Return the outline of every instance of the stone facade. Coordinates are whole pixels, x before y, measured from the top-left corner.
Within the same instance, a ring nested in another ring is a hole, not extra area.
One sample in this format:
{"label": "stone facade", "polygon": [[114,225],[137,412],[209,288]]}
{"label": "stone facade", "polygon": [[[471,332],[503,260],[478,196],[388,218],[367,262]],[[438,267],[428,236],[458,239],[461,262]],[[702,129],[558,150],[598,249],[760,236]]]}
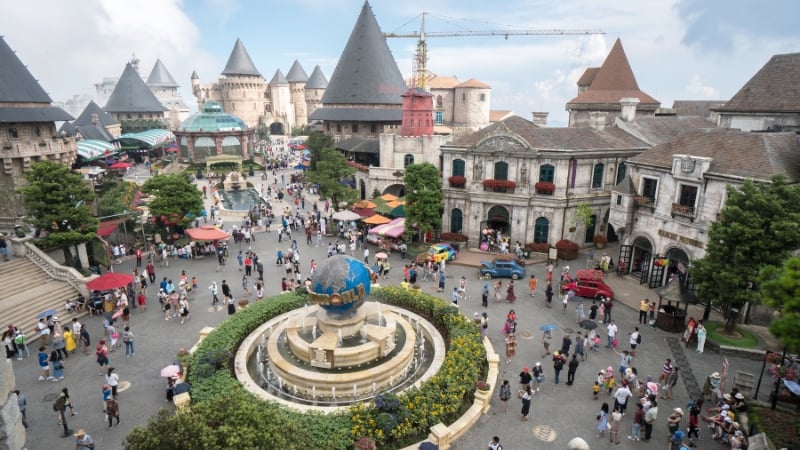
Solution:
{"label": "stone facade", "polygon": [[22,416],[18,406],[17,397],[14,393],[15,385],[15,376],[13,371],[12,360],[4,358],[0,362],[0,449],[17,450],[24,448],[26,439],[26,431],[22,423]]}

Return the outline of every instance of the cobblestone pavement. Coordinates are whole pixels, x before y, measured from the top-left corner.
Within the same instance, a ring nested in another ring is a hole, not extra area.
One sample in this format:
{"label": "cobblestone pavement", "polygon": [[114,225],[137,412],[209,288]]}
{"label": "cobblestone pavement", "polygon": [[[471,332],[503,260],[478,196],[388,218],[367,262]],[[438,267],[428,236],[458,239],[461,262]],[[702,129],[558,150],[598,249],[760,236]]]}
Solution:
{"label": "cobblestone pavement", "polygon": [[[216,325],[227,317],[226,312],[212,309],[208,286],[213,281],[227,280],[237,299],[242,295],[241,273],[237,270],[234,256],[226,271],[217,273],[215,258],[187,261],[170,260],[169,267],[156,267],[157,281],[166,276],[176,281],[182,269],[199,279],[200,289],[191,302],[192,316],[184,325],[175,320],[166,321],[159,309],[151,286],[148,311],[132,310],[132,329],[135,333],[136,356],[125,358],[123,346],[111,353],[110,360],[123,381],[120,390],[121,425],[109,429],[101,410],[103,377],[99,376],[93,352],[85,356],[79,350],[66,361],[65,380],[56,383],[39,381],[34,348],[32,357],[14,363],[17,386],[29,399],[27,449],[72,448],[74,437],[61,438],[62,430],[51,407],[55,395],[67,386],[78,415],[68,418],[70,429],[83,428],[94,437],[99,449],[121,448],[123,439],[136,424],[144,424],[159,408],[172,406],[165,402],[165,380],[159,376],[159,369],[174,362],[177,349],[193,346],[202,327]],[[490,319],[490,340],[500,354],[503,350],[502,322],[508,310],[513,307],[518,313],[518,352],[511,364],[501,364],[501,380],[507,377],[515,386],[520,370],[540,360],[546,369],[547,383],[534,397],[529,422],[522,422],[519,417],[520,402],[512,397],[509,414],[504,414],[495,390],[491,409],[473,428],[455,443],[454,449],[484,449],[493,435],[499,435],[504,449],[541,448],[564,448],[571,437],[581,436],[595,448],[610,445],[596,437],[595,418],[602,402],[612,400],[604,395],[597,402],[591,399],[591,387],[596,373],[610,365],[616,369],[619,358],[609,348],[590,354],[587,361],[580,364],[574,386],[554,385],[552,363],[539,357],[542,352],[539,327],[547,323],[557,324],[553,346],[558,347],[565,330],[577,330],[573,301],[567,311],[543,308],[543,286],[533,299],[528,294],[525,279],[517,283],[517,302],[513,305],[491,302],[487,309]],[[657,376],[664,359],[674,354],[666,339],[676,336],[645,326],[639,356],[633,361],[643,379],[649,374]],[[446,292],[437,294],[433,283],[424,283],[423,291],[449,300],[448,290],[463,274],[468,280],[468,299],[459,306],[469,316],[481,311],[480,294],[484,281],[478,279],[475,267],[447,265],[448,276]],[[654,298],[653,293],[630,281],[614,280],[616,295],[621,301],[613,311],[623,344],[636,321],[637,311],[622,304],[637,302],[644,294]],[[672,407],[684,407],[689,399],[685,386],[681,381],[674,400],[663,401],[651,443],[633,443],[624,438],[630,431],[631,413],[623,419],[621,447],[665,448],[667,441],[666,419]],[[287,249],[289,242],[277,243],[277,233],[259,233],[251,246],[265,262],[266,296],[277,294],[282,270],[273,263],[277,248]],[[706,352],[703,356],[687,348],[684,357],[698,381],[721,368],[722,357]],[[304,273],[312,258],[320,261],[325,258],[325,247],[306,246],[304,236],[296,233]],[[731,360],[731,374],[738,370],[759,374],[760,364],[749,361]],[[400,256],[392,253],[390,279],[383,283],[399,284],[402,274]],[[98,318],[85,318],[94,344],[102,336],[102,321]],[[135,262],[130,258],[113,269],[118,272],[130,272]],[[544,278],[544,265],[528,265],[528,272]],[[136,168],[128,177],[134,178],[144,168]],[[306,207],[311,207],[314,198],[307,198]],[[230,249],[234,255],[239,249],[233,244]],[[285,204],[276,203],[275,208],[280,211]]]}

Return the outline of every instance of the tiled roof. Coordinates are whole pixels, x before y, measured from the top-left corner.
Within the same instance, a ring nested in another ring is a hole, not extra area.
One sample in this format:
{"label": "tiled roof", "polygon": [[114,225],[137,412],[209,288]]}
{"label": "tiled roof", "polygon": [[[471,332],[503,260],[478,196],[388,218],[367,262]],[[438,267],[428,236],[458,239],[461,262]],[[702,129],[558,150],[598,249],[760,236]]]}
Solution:
{"label": "tiled roof", "polygon": [[33,108],[27,107],[0,107],[0,123],[24,123],[43,122],[66,121],[73,120],[72,116],[60,108],[47,105],[40,107]]}
{"label": "tiled roof", "polygon": [[310,76],[306,82],[305,89],[325,89],[328,85],[328,81],[322,71],[319,65],[316,65]]}
{"label": "tiled roof", "polygon": [[288,81],[280,69],[277,69],[273,77],[269,83],[271,85],[289,85]]}
{"label": "tiled roof", "polygon": [[699,116],[661,116],[649,117],[639,116],[629,123],[621,119],[616,119],[616,126],[629,133],[652,146],[665,142],[685,132],[690,130],[715,128],[715,124]]}
{"label": "tiled roof", "polygon": [[489,119],[490,122],[497,122],[502,120],[515,113],[509,110],[490,110]]}
{"label": "tiled roof", "polygon": [[59,130],[59,134],[64,133],[70,137],[74,137],[79,133],[84,139],[93,140],[97,140],[109,142],[114,138],[101,124],[95,125],[91,124],[78,126],[73,123],[65,122]]}
{"label": "tiled roof", "polygon": [[258,71],[240,39],[238,37],[225,67],[221,75],[232,76],[240,75],[249,76],[261,76],[260,72]]}
{"label": "tiled roof", "polygon": [[589,86],[592,82],[600,69],[599,67],[591,67],[587,68],[577,82],[577,86]]}
{"label": "tiled roof", "polygon": [[130,63],[128,63],[123,72],[105,106],[105,111],[110,112],[162,112],[166,110],[142,79]]}
{"label": "tiled roof", "polygon": [[313,120],[346,121],[371,122],[400,122],[402,119],[402,109],[391,109],[383,108],[379,109],[371,108],[337,108],[323,107],[314,111],[308,119]]}
{"label": "tiled roof", "polygon": [[456,88],[476,88],[487,89],[491,87],[487,84],[474,78],[471,78],[457,85]]}
{"label": "tiled roof", "polygon": [[774,55],[724,106],[715,110],[723,112],[800,112],[800,53]]}
{"label": "tiled roof", "polygon": [[670,170],[673,155],[680,154],[713,158],[706,174],[749,178],[760,180],[770,180],[775,174],[785,174],[791,182],[800,181],[800,137],[794,133],[756,133],[725,129],[713,129],[690,131],[662,144],[655,146],[631,159],[629,163],[659,167]]}
{"label": "tiled roof", "polygon": [[287,81],[291,83],[300,83],[308,81],[308,76],[298,60],[295,60],[289,71],[286,75]]}
{"label": "tiled roof", "polygon": [[52,100],[16,54],[6,42],[2,36],[0,36],[0,102],[21,102],[44,103],[51,104]]}
{"label": "tiled roof", "polygon": [[169,87],[179,87],[178,83],[174,79],[160,59],[157,60],[150,74],[147,79],[146,83],[148,86]]}
{"label": "tiled roof", "polygon": [[356,153],[364,153],[379,154],[379,143],[378,139],[365,138],[361,137],[353,137],[348,139],[342,140],[335,144],[335,149]]}
{"label": "tiled roof", "polygon": [[381,104],[381,105],[402,104],[401,95],[408,89],[377,22],[369,2],[365,2],[330,80],[327,88],[321,100],[324,106],[318,111],[332,105]]}
{"label": "tiled roof", "polygon": [[98,105],[93,101],[90,102],[83,111],[78,118],[74,120],[73,124],[77,126],[89,125],[93,125],[93,115],[97,116],[98,121],[101,126],[111,126],[120,123],[114,119],[111,115],[106,112]]}
{"label": "tiled roof", "polygon": [[630,176],[626,176],[614,187],[613,191],[619,193],[633,195],[637,194],[637,191]]}
{"label": "tiled roof", "polygon": [[712,110],[724,106],[726,102],[722,100],[674,100],[672,108],[678,116],[699,116],[708,117]]}
{"label": "tiled roof", "polygon": [[435,76],[426,81],[426,86],[431,89],[451,89],[457,86],[460,82],[457,78],[453,77],[445,76]]}
{"label": "tiled roof", "polygon": [[[567,107],[571,104],[616,104],[623,98],[630,97],[639,99],[639,105],[660,105],[657,100],[640,90],[621,43],[620,39],[617,39],[602,66],[597,70],[588,88],[573,99],[568,102]],[[587,77],[586,71],[581,79]]]}
{"label": "tiled roof", "polygon": [[452,145],[468,147],[476,145],[488,137],[504,129],[524,139],[532,149],[561,151],[568,150],[604,150],[640,148],[644,149],[648,147],[645,143],[617,128],[610,127],[600,131],[590,128],[545,128],[535,126],[532,122],[515,115],[470,134],[457,138]]}

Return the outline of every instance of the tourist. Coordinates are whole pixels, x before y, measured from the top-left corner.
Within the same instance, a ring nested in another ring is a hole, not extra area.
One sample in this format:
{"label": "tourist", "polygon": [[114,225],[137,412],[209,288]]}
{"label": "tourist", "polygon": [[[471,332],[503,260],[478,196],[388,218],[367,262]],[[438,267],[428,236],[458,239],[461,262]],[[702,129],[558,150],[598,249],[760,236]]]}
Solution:
{"label": "tourist", "polygon": [[503,450],[502,446],[500,444],[500,438],[496,436],[494,436],[488,445],[488,449],[486,450]]}
{"label": "tourist", "polygon": [[645,425],[645,437],[643,441],[648,443],[652,436],[653,425],[657,419],[658,408],[657,403],[654,396],[649,398],[650,402],[650,407],[646,411],[644,419]]}
{"label": "tourist", "polygon": [[229,296],[226,296],[225,298],[227,306],[228,314],[229,315],[234,315],[236,311],[236,307],[234,302],[234,298]]}
{"label": "tourist", "polygon": [[40,346],[39,351],[37,356],[38,362],[39,367],[41,372],[38,380],[40,381],[51,380],[55,380],[50,374],[50,366],[49,355],[45,352],[46,348],[44,346]]}
{"label": "tourist", "polygon": [[628,401],[633,395],[628,385],[627,381],[621,380],[620,386],[616,390],[614,393],[614,408],[619,410],[623,415],[626,411]]}
{"label": "tourist", "polygon": [[536,362],[533,368],[532,373],[532,389],[536,392],[541,391],[541,386],[545,379],[543,369],[540,362]]}
{"label": "tourist", "polygon": [[631,356],[636,357],[636,350],[637,346],[641,341],[641,335],[638,327],[634,327],[634,331],[630,334],[629,338],[630,352]]}
{"label": "tourist", "polygon": [[535,276],[535,275],[532,274],[529,280],[528,286],[530,295],[532,298],[535,297],[535,292],[538,282],[538,281]]}
{"label": "tourist", "polygon": [[645,324],[647,323],[647,313],[649,309],[649,305],[650,303],[649,299],[645,298],[640,301],[639,310],[639,314],[638,323]]}
{"label": "tourist", "polygon": [[673,411],[668,418],[668,428],[671,435],[673,434],[681,428],[681,424],[684,413],[680,407],[675,407]]}
{"label": "tourist", "polygon": [[566,356],[561,354],[557,351],[553,354],[553,364],[555,376],[554,381],[555,384],[559,384],[559,378],[560,374],[563,369],[566,362]]}
{"label": "tourist", "polygon": [[91,343],[90,336],[86,325],[81,325],[79,337],[80,343],[84,354],[89,354],[89,350]]}
{"label": "tourist", "polygon": [[605,436],[605,433],[608,428],[609,411],[609,407],[608,403],[604,402],[601,407],[600,413],[596,416],[598,433],[597,437],[601,438]]}
{"label": "tourist", "polygon": [[609,427],[609,442],[616,444],[620,444],[619,436],[619,432],[621,424],[621,420],[623,416],[623,412],[619,408],[615,406],[610,416]]}
{"label": "tourist", "polygon": [[616,325],[612,319],[607,326],[607,343],[606,348],[616,348],[617,344],[616,335],[618,330]]}
{"label": "tourist", "polygon": [[543,333],[542,339],[542,343],[544,348],[544,352],[541,357],[544,357],[550,355],[550,346],[552,339],[552,335],[550,330],[545,330]]}
{"label": "tourist", "polygon": [[500,400],[502,401],[504,413],[507,414],[508,412],[508,402],[511,396],[511,389],[509,381],[506,378],[501,386],[499,392]]}
{"label": "tourist", "polygon": [[513,279],[509,281],[509,284],[506,291],[506,301],[509,303],[514,303],[516,299],[516,296],[514,290],[514,281]]}
{"label": "tourist", "polygon": [[549,280],[546,285],[545,293],[545,297],[546,301],[545,305],[548,309],[552,307],[552,301],[554,293],[553,290],[552,284]]}
{"label": "tourist", "polygon": [[113,397],[106,402],[105,412],[108,422],[108,427],[111,428],[113,419],[116,418],[116,424],[118,425],[120,424],[119,407],[119,402]]}
{"label": "tourist", "polygon": [[673,399],[673,392],[672,392],[678,381],[679,377],[678,373],[679,369],[678,367],[672,367],[672,372],[668,375],[664,384],[662,387],[662,392],[661,399]]}
{"label": "tourist", "polygon": [[636,402],[637,409],[634,416],[631,430],[631,434],[627,436],[629,440],[639,441],[640,437],[641,424],[642,424],[644,420],[645,412],[643,408],[643,404],[640,402]]}
{"label": "tourist", "polygon": [[62,359],[59,352],[56,349],[50,352],[49,361],[53,369],[53,381],[55,382],[63,380],[64,378],[63,372],[64,368]]}
{"label": "tourist", "polygon": [[99,376],[104,375],[103,368],[104,366],[108,366],[109,362],[108,353],[109,353],[108,348],[105,340],[100,340],[96,347],[96,361],[100,368]]}
{"label": "tourist", "polygon": [[697,328],[696,327],[697,344],[696,351],[702,354],[704,350],[705,340],[706,342],[707,331],[704,326],[702,321],[698,321]]}
{"label": "tourist", "polygon": [[667,358],[663,364],[661,373],[658,379],[659,386],[664,386],[667,378],[672,372],[672,364],[671,359]]}
{"label": "tourist", "polygon": [[76,443],[75,450],[94,450],[95,448],[94,442],[90,435],[87,434],[83,429],[79,429],[74,435],[76,438]]}
{"label": "tourist", "polygon": [[135,355],[134,344],[134,335],[129,326],[125,326],[122,336],[122,340],[125,345],[125,349],[126,357],[130,357]]}
{"label": "tourist", "polygon": [[533,378],[531,373],[529,367],[525,367],[519,375],[519,390],[524,390],[525,387],[531,384]]}
{"label": "tourist", "polygon": [[506,364],[510,364],[516,352],[516,340],[515,336],[513,332],[508,334],[505,340],[506,346],[506,350],[505,354],[507,359]]}
{"label": "tourist", "polygon": [[573,354],[571,359],[568,365],[568,378],[566,384],[570,386],[574,383],[575,374],[579,365],[579,362],[577,358],[577,354]]}
{"label": "tourist", "polygon": [[115,367],[108,367],[106,375],[106,383],[111,387],[111,393],[113,398],[117,398],[117,389],[119,382],[119,376],[115,371]]}
{"label": "tourist", "polygon": [[502,286],[502,281],[498,279],[494,286],[495,290],[495,300],[496,302],[500,302],[502,298],[502,292],[501,294]]}
{"label": "tourist", "polygon": [[521,393],[522,408],[521,411],[521,417],[523,421],[528,421],[529,411],[530,411],[531,401],[533,393],[532,393],[530,385],[526,385],[524,389]]}

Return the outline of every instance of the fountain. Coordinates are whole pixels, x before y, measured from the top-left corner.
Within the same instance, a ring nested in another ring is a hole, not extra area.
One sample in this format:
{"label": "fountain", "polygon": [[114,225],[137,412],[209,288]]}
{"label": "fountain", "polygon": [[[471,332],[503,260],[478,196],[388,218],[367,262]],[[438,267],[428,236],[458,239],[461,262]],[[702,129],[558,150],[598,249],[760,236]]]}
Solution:
{"label": "fountain", "polygon": [[[377,303],[364,308],[371,287],[369,268],[355,258],[340,255],[329,258],[318,266],[312,280],[310,297],[313,303],[271,319],[256,330],[242,343],[236,357],[245,364],[251,377],[258,375],[263,379],[263,369],[257,369],[263,358],[267,373],[265,386],[259,382],[257,389],[244,382],[252,392],[262,397],[281,401],[287,405],[298,404],[320,408],[345,407],[351,403],[374,397],[384,391],[402,391],[435,374],[441,365],[444,353],[444,340],[434,326],[418,315],[394,306]],[[258,348],[259,340],[267,329],[271,331],[264,347]]]}

